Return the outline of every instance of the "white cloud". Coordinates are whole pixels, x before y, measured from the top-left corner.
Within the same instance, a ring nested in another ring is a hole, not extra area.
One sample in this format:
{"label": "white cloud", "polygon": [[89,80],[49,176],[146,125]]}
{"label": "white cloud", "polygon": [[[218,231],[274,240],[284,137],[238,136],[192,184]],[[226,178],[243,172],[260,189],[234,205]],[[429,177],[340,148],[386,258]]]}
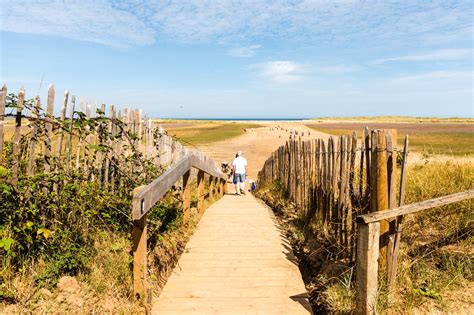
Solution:
{"label": "white cloud", "polygon": [[303,79],[303,75],[302,75],[305,71],[305,66],[299,63],[292,61],[271,61],[273,62],[268,62],[252,65],[251,68],[259,70],[260,73],[263,77],[275,82],[283,83],[288,82],[298,81]]}
{"label": "white cloud", "polygon": [[360,43],[365,45],[369,41],[380,46],[388,42],[409,43],[467,41],[472,31],[472,2],[468,0],[452,2],[438,0],[430,1],[347,1],[343,0],[327,1],[278,1],[262,0],[248,1],[156,0],[141,1],[136,0],[32,1],[3,0],[0,13],[1,29],[5,31],[58,36],[110,45],[132,45],[153,43],[157,34],[162,39],[185,42],[210,41],[229,43],[252,38],[273,38],[318,43]]}
{"label": "white cloud", "polygon": [[383,64],[388,62],[407,61],[446,61],[463,60],[472,57],[472,50],[468,49],[444,49],[428,53],[396,57],[373,60],[372,64]]}
{"label": "white cloud", "polygon": [[11,1],[2,1],[2,10],[0,10],[0,29],[4,31],[33,34],[49,35],[115,46],[127,46],[133,44],[150,44],[154,42],[154,31],[138,18],[129,12],[113,8],[109,2],[102,0],[93,1],[89,0],[83,1]]}
{"label": "white cloud", "polygon": [[230,49],[228,52],[230,56],[242,58],[247,58],[251,57],[255,55],[257,50],[263,46],[259,45],[249,45],[251,46],[246,46],[234,48]]}

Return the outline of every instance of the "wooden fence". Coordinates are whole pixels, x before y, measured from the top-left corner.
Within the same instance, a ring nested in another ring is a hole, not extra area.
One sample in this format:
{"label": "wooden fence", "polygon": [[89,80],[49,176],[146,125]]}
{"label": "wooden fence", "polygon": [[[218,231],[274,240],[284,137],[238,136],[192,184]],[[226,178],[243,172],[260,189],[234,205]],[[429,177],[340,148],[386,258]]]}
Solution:
{"label": "wooden fence", "polygon": [[[356,255],[355,216],[386,209],[395,204],[395,187],[397,150],[396,145],[396,130],[369,130],[365,128],[362,139],[358,139],[355,132],[350,136],[329,137],[328,141],[321,139],[303,140],[291,140],[274,152],[264,165],[258,176],[259,187],[273,181],[278,181],[287,195],[304,213],[305,223],[318,225],[332,240],[335,246],[334,253],[337,259],[345,259],[351,262],[355,262]],[[388,230],[388,225],[382,228]]]}
{"label": "wooden fence", "polygon": [[379,271],[379,263],[380,253],[379,249],[383,235],[381,233],[381,222],[392,221],[396,219],[395,239],[392,258],[393,262],[390,270],[387,270],[389,282],[388,283],[389,295],[394,291],[397,271],[397,267],[396,263],[397,259],[399,241],[401,237],[401,225],[403,217],[409,214],[474,198],[474,190],[467,191],[423,201],[387,210],[367,214],[357,217],[357,251],[356,274],[356,314],[377,314],[377,302]]}
{"label": "wooden fence", "polygon": [[[321,139],[305,141],[291,140],[272,154],[258,175],[259,188],[277,181],[292,202],[301,210],[305,223],[310,226],[315,225],[319,232],[323,232],[335,247],[335,259],[343,259],[356,266],[356,314],[375,314],[376,310],[379,276],[386,277],[389,296],[394,292],[397,272],[397,259],[401,236],[401,226],[403,215],[472,198],[474,194],[474,190],[442,197],[404,206],[404,193],[408,147],[408,136],[405,137],[404,147],[401,152],[397,152],[396,144],[397,130],[369,130],[365,128],[362,139],[358,139],[355,132],[350,136],[331,137],[326,141]],[[401,175],[397,176],[397,159],[401,167]],[[396,183],[399,177],[398,190]]]}
{"label": "wooden fence", "polygon": [[[25,92],[22,88],[18,94],[8,94],[5,84],[0,91],[0,164],[7,168],[9,180],[14,184],[20,179],[39,175],[70,174],[74,172],[82,175],[86,180],[99,181],[104,188],[113,190],[119,187],[126,188],[125,181],[140,182],[147,181],[149,176],[146,169],[166,167],[183,157],[184,148],[143,112],[125,107],[122,112],[112,105],[108,106],[108,112],[105,104],[98,105],[70,95],[66,90],[62,98],[59,116],[54,115],[56,98],[54,86],[48,88],[47,106],[43,106],[38,95],[31,101],[26,101]],[[44,191],[60,189],[60,184],[56,183],[50,187],[43,187]],[[14,121],[5,118],[13,115]]]}

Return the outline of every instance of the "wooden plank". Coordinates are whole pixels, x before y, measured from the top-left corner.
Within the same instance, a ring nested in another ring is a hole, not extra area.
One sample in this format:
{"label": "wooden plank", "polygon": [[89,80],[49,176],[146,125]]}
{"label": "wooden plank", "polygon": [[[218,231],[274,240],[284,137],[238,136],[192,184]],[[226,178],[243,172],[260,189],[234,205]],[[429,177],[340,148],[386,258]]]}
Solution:
{"label": "wooden plank", "polygon": [[25,92],[23,88],[21,88],[18,95],[18,101],[16,110],[15,125],[13,141],[13,146],[12,177],[12,183],[15,184],[17,183],[19,174],[20,152],[21,127],[22,114],[23,104],[24,104]]}
{"label": "wooden plank", "polygon": [[378,272],[379,242],[380,232],[380,226],[379,222],[373,222],[369,224],[358,224],[357,249],[356,274],[356,314],[377,314],[376,304],[377,306]]}
{"label": "wooden plank", "polygon": [[28,164],[28,168],[27,172],[28,176],[34,176],[35,158],[36,158],[35,153],[36,144],[37,138],[36,140],[37,135],[39,120],[39,113],[41,105],[39,96],[35,96],[35,104],[33,110],[33,120],[31,132],[30,137],[29,154],[28,152],[29,159]]}
{"label": "wooden plank", "polygon": [[0,92],[0,162],[2,162],[3,156],[2,151],[3,153],[4,133],[3,135],[4,125],[5,110],[7,93],[7,88],[5,84],[3,84],[1,89]]}
{"label": "wooden plank", "polygon": [[51,169],[51,152],[52,130],[52,123],[54,116],[53,117],[54,111],[54,101],[55,93],[54,86],[50,85],[48,89],[47,110],[45,120],[45,136],[44,140],[45,144],[44,170],[45,173],[49,173]]}
{"label": "wooden plank", "polygon": [[406,205],[393,209],[362,215],[357,217],[357,222],[369,223],[394,218],[401,215],[405,215],[410,214],[429,209],[446,205],[474,198],[474,189],[466,191],[444,196]]}

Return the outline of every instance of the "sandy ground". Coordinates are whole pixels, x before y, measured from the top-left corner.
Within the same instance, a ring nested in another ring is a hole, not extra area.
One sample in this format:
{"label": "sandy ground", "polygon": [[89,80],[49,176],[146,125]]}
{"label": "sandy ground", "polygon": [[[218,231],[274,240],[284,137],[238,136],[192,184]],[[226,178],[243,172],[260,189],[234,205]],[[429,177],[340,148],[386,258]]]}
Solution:
{"label": "sandy ground", "polygon": [[[198,146],[198,149],[204,152],[211,157],[218,163],[225,161],[230,163],[233,159],[237,151],[243,151],[244,156],[247,160],[248,164],[248,179],[256,179],[258,173],[261,169],[265,161],[270,155],[274,151],[288,140],[290,136],[290,131],[297,131],[299,136],[303,135],[301,140],[306,140],[318,138],[328,139],[329,135],[324,133],[315,131],[301,124],[288,122],[257,122],[266,126],[264,127],[252,129],[248,129],[246,133],[238,137],[206,145]],[[276,130],[278,125],[284,130]]]}

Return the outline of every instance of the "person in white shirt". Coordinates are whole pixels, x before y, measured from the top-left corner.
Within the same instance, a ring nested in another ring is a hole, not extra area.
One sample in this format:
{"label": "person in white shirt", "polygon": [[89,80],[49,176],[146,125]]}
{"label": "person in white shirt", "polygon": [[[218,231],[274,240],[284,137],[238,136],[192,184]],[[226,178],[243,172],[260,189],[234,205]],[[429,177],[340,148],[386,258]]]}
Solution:
{"label": "person in white shirt", "polygon": [[236,195],[245,194],[245,185],[247,169],[247,161],[242,155],[242,151],[238,151],[236,157],[233,161],[232,164],[234,172],[234,182],[236,191]]}

